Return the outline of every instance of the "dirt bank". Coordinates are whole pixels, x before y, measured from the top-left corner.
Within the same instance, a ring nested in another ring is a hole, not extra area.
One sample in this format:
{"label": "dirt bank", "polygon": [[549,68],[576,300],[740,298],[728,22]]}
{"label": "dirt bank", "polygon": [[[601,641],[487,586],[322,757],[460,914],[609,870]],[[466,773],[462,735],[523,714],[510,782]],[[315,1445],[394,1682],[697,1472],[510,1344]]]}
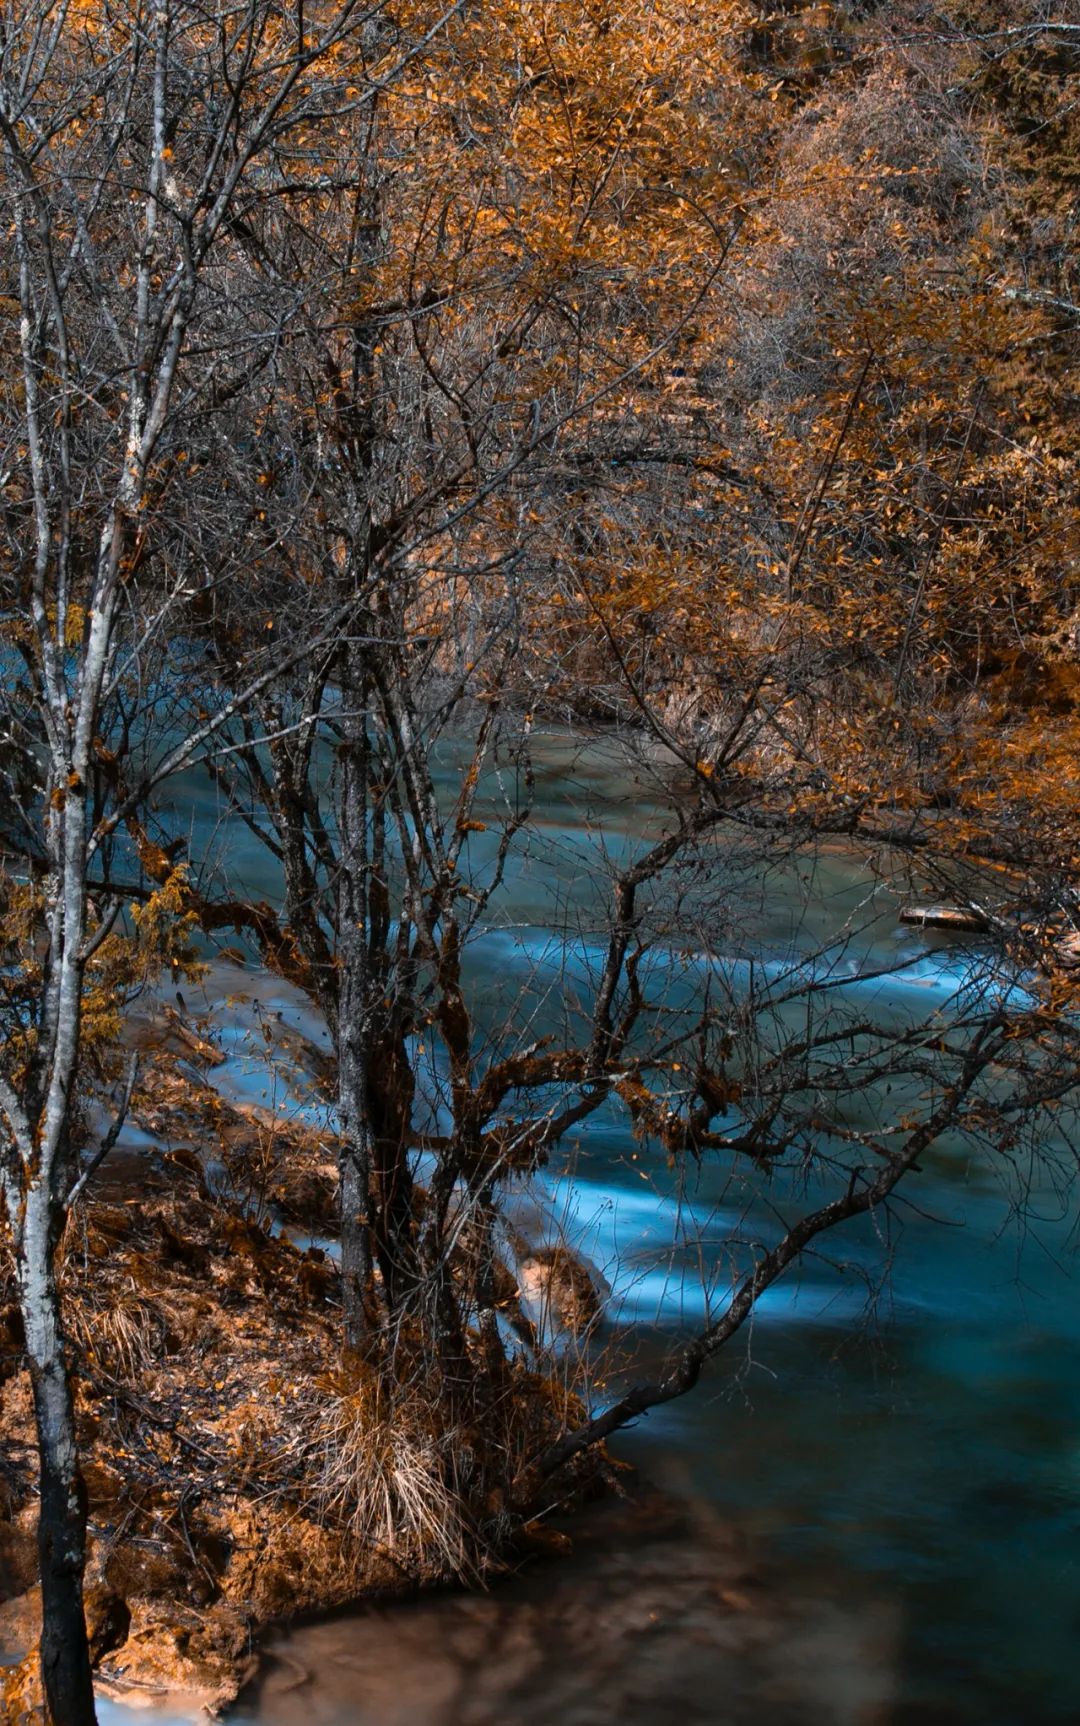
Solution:
{"label": "dirt bank", "polygon": [[[136,1095],[131,1137],[146,1145],[113,1153],[69,1226],[62,1250],[62,1274],[76,1371],[79,1432],[89,1504],[88,1618],[98,1681],[118,1696],[161,1699],[178,1694],[214,1710],[227,1704],[250,1675],[265,1627],[363,1597],[401,1595],[454,1578],[481,1576],[502,1567],[521,1533],[528,1509],[507,1509],[505,1485],[575,1410],[567,1387],[532,1370],[523,1350],[508,1364],[470,1362],[449,1397],[401,1330],[378,1359],[341,1359],[338,1269],[330,1253],[305,1241],[331,1230],[337,1196],[333,1151],[325,1136],[228,1103],[190,1073],[180,1055],[157,1051]],[[34,1433],[9,1256],[0,1243],[0,1648],[20,1651],[33,1640],[36,1609]],[[3,1719],[14,1723],[39,1717],[33,1655],[0,1675]]]}

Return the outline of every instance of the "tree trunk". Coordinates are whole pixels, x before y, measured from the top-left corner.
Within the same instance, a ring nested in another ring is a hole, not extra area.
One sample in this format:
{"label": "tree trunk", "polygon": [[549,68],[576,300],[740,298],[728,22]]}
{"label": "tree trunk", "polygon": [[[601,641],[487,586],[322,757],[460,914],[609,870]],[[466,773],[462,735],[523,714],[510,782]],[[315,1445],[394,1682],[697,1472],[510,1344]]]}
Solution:
{"label": "tree trunk", "polygon": [[490,1370],[499,1370],[505,1357],[498,1326],[498,1298],[496,1252],[497,1210],[493,1185],[485,1185],[477,1195],[476,1208],[475,1286],[478,1326]]}
{"label": "tree trunk", "polygon": [[87,1507],[76,1442],[73,1397],[65,1358],[48,1213],[41,1188],[28,1195],[23,1241],[21,1301],[36,1416],[40,1474],[38,1549],[43,1618],[40,1648],[42,1681],[53,1726],[95,1726],[96,1717],[83,1603]]}
{"label": "tree trunk", "polygon": [[[341,1261],[345,1347],[356,1349],[362,1347],[370,1331],[374,1315],[372,1311],[371,1188],[372,1150],[367,1101],[367,1082],[365,1052],[362,1045],[366,1033],[343,1017],[339,1024],[338,1047],[339,1082],[338,1090],[341,1119],[341,1140],[339,1160]],[[343,990],[342,1005],[347,1008],[347,991]]]}
{"label": "tree trunk", "polygon": [[372,1248],[372,1129],[369,1095],[370,1029],[369,1019],[368,886],[369,837],[368,820],[369,744],[365,709],[367,681],[358,647],[349,642],[342,659],[341,684],[344,709],[339,815],[341,838],[337,915],[338,994],[335,1030],[341,1133],[339,1168],[344,1331],[346,1347],[357,1348],[363,1344],[373,1321]]}
{"label": "tree trunk", "polygon": [[[416,1292],[418,1269],[414,1240],[413,1183],[408,1156],[415,1084],[405,1036],[392,1007],[381,1016],[388,1020],[372,1038],[372,1070],[368,1098],[373,1135],[373,1227],[374,1249],[383,1283],[387,1312],[398,1313],[406,1299]],[[373,1016],[380,1010],[373,1005]]]}

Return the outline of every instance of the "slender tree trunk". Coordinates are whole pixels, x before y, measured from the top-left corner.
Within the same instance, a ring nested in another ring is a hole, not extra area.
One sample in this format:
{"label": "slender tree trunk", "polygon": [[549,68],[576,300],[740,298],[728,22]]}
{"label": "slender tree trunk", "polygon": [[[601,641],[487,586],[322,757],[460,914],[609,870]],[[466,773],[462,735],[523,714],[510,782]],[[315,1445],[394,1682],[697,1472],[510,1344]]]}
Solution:
{"label": "slender tree trunk", "polygon": [[[413,1182],[408,1159],[415,1084],[404,1031],[392,1005],[383,1011],[384,1022],[371,1039],[373,1069],[369,1089],[369,1106],[373,1135],[374,1250],[383,1281],[387,1311],[397,1313],[418,1286],[418,1264],[414,1241]],[[380,1011],[373,1000],[373,1012]]]}
{"label": "slender tree trunk", "polygon": [[373,1153],[368,1071],[370,1058],[368,919],[368,818],[369,746],[365,706],[367,682],[356,645],[347,644],[342,665],[342,693],[346,716],[341,751],[340,825],[341,831],[341,868],[338,895],[337,950],[339,977],[336,1031],[341,1139],[339,1170],[344,1326],[346,1347],[361,1347],[373,1321],[372,1252],[372,1171]]}
{"label": "slender tree trunk", "polygon": [[[373,1319],[371,1200],[372,1145],[367,1100],[365,1028],[343,1016],[338,1039],[338,1091],[341,1120],[341,1143],[339,1161],[341,1258],[343,1293],[344,1340],[347,1348],[361,1348],[370,1331]],[[342,990],[342,1006],[347,1010],[348,991]]]}
{"label": "slender tree trunk", "polygon": [[95,1726],[96,1716],[83,1606],[83,1577],[85,1568],[87,1501],[78,1459],[72,1391],[66,1363],[55,1272],[55,1244],[50,1227],[48,1195],[41,1184],[27,1195],[21,1258],[21,1302],[37,1425],[40,1477],[38,1549],[43,1614],[40,1653],[42,1680],[53,1726]]}
{"label": "slender tree trunk", "polygon": [[454,1291],[447,1232],[447,1216],[458,1173],[456,1160],[449,1154],[440,1158],[429,1185],[420,1253],[424,1297],[421,1314],[427,1346],[433,1359],[440,1361],[450,1383],[458,1376],[465,1351],[465,1339],[460,1307]]}
{"label": "slender tree trunk", "polygon": [[493,1185],[485,1185],[479,1193],[476,1202],[476,1229],[477,1233],[475,1277],[477,1320],[489,1367],[496,1370],[503,1363],[504,1353],[498,1326],[498,1300],[495,1241],[497,1224],[497,1212]]}

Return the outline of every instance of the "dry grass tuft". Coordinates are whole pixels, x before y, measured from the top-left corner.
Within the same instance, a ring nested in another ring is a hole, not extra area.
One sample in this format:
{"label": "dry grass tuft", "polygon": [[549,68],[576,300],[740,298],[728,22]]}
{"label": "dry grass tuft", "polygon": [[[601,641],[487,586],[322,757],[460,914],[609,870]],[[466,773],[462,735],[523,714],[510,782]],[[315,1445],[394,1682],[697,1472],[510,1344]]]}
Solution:
{"label": "dry grass tuft", "polygon": [[321,1527],[336,1527],[355,1545],[359,1561],[373,1550],[389,1556],[400,1569],[417,1576],[475,1577],[480,1539],[469,1517],[457,1465],[459,1448],[454,1430],[435,1436],[429,1407],[413,1393],[388,1388],[373,1375],[340,1375],[320,1385],[318,1398],[297,1410],[294,1424],[269,1436],[271,1451],[263,1466],[278,1491]]}
{"label": "dry grass tuft", "polygon": [[165,1350],[166,1324],[160,1308],[131,1289],[122,1292],[102,1306],[70,1303],[69,1326],[73,1342],[86,1359],[121,1383],[135,1384]]}

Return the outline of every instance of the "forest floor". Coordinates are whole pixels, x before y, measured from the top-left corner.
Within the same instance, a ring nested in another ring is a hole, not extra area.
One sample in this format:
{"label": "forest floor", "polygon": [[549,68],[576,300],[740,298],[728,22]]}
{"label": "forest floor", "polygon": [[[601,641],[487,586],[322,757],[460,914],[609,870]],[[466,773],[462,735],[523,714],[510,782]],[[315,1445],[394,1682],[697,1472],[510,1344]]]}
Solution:
{"label": "forest floor", "polygon": [[[63,1241],[61,1271],[76,1368],[78,1427],[89,1506],[87,1613],[97,1680],[117,1698],[175,1704],[178,1697],[216,1711],[234,1698],[255,1667],[260,1636],[268,1626],[367,1597],[409,1594],[422,1587],[498,1571],[521,1542],[544,1539],[521,1507],[507,1508],[506,1489],[529,1458],[581,1411],[566,1384],[533,1370],[522,1351],[500,1369],[468,1370],[456,1397],[430,1382],[399,1336],[393,1369],[341,1355],[339,1273],[332,1254],[310,1241],[333,1234],[338,1181],[326,1135],[226,1100],[200,1081],[182,1055],[158,1048],[147,1063],[134,1100],[129,1139],[145,1136],[155,1149],[118,1148],[98,1172]],[[36,1473],[32,1403],[10,1273],[0,1260],[0,1650],[24,1651],[36,1641]],[[0,1670],[0,1713],[6,1722],[37,1719],[36,1659]]]}

